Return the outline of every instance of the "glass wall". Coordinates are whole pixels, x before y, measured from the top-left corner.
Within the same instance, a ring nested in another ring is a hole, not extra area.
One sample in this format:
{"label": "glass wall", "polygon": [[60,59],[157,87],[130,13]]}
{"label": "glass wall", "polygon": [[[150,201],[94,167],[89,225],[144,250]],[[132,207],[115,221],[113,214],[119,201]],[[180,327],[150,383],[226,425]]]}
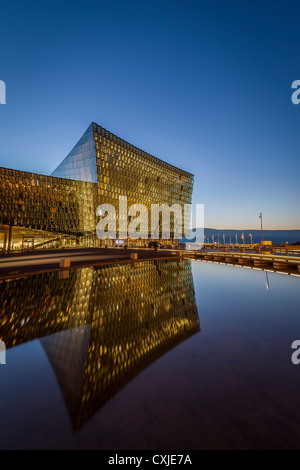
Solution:
{"label": "glass wall", "polygon": [[[100,126],[93,123],[96,148],[98,179],[98,204],[109,203],[118,208],[119,196],[127,196],[129,206],[136,204],[143,204],[147,207],[149,215],[151,214],[151,204],[166,204],[170,205],[177,204],[183,206],[191,203],[194,179],[193,175],[169,164],[141,150],[116,136]],[[151,226],[150,215],[148,221],[149,231]]]}
{"label": "glass wall", "polygon": [[[52,238],[63,237],[66,243],[71,235],[79,238],[85,235],[95,235],[96,221],[95,207],[96,203],[96,185],[92,183],[76,181],[13,170],[0,167],[0,227],[0,247],[4,251],[11,251],[17,249],[24,243],[23,234],[26,241],[33,238],[43,238],[42,232],[47,232],[46,237]],[[22,235],[18,228],[24,229]]]}
{"label": "glass wall", "polygon": [[[4,168],[0,168],[0,251],[7,252],[24,248],[24,238],[26,248],[36,247],[36,237],[43,243],[49,241],[48,246],[74,245],[71,236],[76,237],[76,243],[85,246],[98,246],[103,244],[96,236],[96,226],[100,219],[96,214],[96,209],[100,204],[107,203],[114,205],[118,218],[119,196],[127,196],[128,208],[134,204],[142,204],[148,208],[148,236],[151,228],[151,204],[183,205],[191,202],[193,186],[193,175],[188,173],[144,152],[97,125],[93,123],[71,152],[51,176],[47,176]],[[143,240],[133,241],[127,240],[127,243],[143,245]],[[171,239],[165,243],[173,243],[174,231],[171,223]],[[132,216],[128,216],[127,224],[131,221]],[[22,235],[18,229],[18,227],[23,229]]]}
{"label": "glass wall", "polygon": [[66,178],[79,181],[83,181],[97,183],[97,176],[96,157],[95,144],[93,132],[93,126],[91,125],[70,153],[56,169],[51,176]]}

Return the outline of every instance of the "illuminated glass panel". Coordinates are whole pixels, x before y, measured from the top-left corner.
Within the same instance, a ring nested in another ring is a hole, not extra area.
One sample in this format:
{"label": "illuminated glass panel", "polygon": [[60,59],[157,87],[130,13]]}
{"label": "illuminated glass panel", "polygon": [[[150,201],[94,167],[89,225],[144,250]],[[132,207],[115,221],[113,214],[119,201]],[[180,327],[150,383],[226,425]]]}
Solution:
{"label": "illuminated glass panel", "polygon": [[70,153],[56,169],[51,176],[81,181],[97,183],[96,153],[95,148],[95,144],[92,125],[91,125]]}

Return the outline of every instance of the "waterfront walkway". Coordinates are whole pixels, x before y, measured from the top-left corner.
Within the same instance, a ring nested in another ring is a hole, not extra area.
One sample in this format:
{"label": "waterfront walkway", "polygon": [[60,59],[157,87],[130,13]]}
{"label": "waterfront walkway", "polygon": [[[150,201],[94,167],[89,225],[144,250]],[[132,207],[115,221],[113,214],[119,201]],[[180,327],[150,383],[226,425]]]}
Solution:
{"label": "waterfront walkway", "polygon": [[296,256],[290,255],[286,256],[278,253],[269,254],[261,253],[263,254],[252,253],[220,251],[205,251],[200,250],[198,251],[186,251],[184,256],[189,258],[220,263],[226,264],[237,265],[243,267],[248,267],[288,274],[300,275],[300,256]]}
{"label": "waterfront walkway", "polygon": [[132,263],[133,268],[139,262],[150,260],[175,259],[179,259],[186,258],[209,262],[214,262],[231,265],[300,276],[300,256],[290,255],[286,256],[277,253],[273,254],[264,254],[222,251],[199,250],[179,251],[181,250],[161,249],[157,250],[141,248],[131,248],[127,249],[121,248],[80,248],[76,249],[48,250],[6,255],[0,256],[0,280],[8,279],[46,272],[55,271],[62,272],[70,269],[120,263]]}
{"label": "waterfront walkway", "polygon": [[27,275],[51,271],[62,271],[68,268],[76,268],[88,266],[93,266],[117,263],[123,263],[161,259],[170,259],[179,257],[179,252],[172,250],[139,249],[109,248],[81,248],[79,249],[70,249],[41,251],[4,255],[0,256],[0,279],[20,277]]}

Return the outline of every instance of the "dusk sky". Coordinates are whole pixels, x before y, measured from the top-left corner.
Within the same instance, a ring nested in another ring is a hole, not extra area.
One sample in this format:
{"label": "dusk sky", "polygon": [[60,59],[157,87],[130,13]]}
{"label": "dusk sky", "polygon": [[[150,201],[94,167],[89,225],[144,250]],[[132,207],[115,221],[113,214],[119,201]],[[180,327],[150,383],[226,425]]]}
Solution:
{"label": "dusk sky", "polygon": [[193,203],[205,203],[205,226],[215,228],[258,229],[260,225],[258,214],[263,211],[266,229],[300,229],[300,137],[300,106],[292,103],[292,82],[300,79],[299,45],[300,41],[300,1],[155,1],[93,1],[1,0],[0,59],[0,77],[7,85],[7,105],[0,105],[0,166],[45,174],[50,174],[68,153],[93,121],[140,148],[195,175]]}

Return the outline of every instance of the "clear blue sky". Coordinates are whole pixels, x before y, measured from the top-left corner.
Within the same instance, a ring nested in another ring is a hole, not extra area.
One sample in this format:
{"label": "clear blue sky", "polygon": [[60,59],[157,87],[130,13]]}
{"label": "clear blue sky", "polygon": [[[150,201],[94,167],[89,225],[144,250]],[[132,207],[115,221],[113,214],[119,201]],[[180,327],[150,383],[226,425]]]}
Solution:
{"label": "clear blue sky", "polygon": [[154,155],[195,174],[193,203],[205,203],[206,226],[216,228],[259,228],[258,212],[264,212],[265,229],[300,228],[300,164],[300,106],[291,104],[292,82],[300,79],[300,1],[176,1],[124,1],[2,0],[0,4],[1,14],[0,45],[0,78],[7,84],[7,105],[0,105],[0,166],[50,174],[72,148],[93,120],[123,138]]}

